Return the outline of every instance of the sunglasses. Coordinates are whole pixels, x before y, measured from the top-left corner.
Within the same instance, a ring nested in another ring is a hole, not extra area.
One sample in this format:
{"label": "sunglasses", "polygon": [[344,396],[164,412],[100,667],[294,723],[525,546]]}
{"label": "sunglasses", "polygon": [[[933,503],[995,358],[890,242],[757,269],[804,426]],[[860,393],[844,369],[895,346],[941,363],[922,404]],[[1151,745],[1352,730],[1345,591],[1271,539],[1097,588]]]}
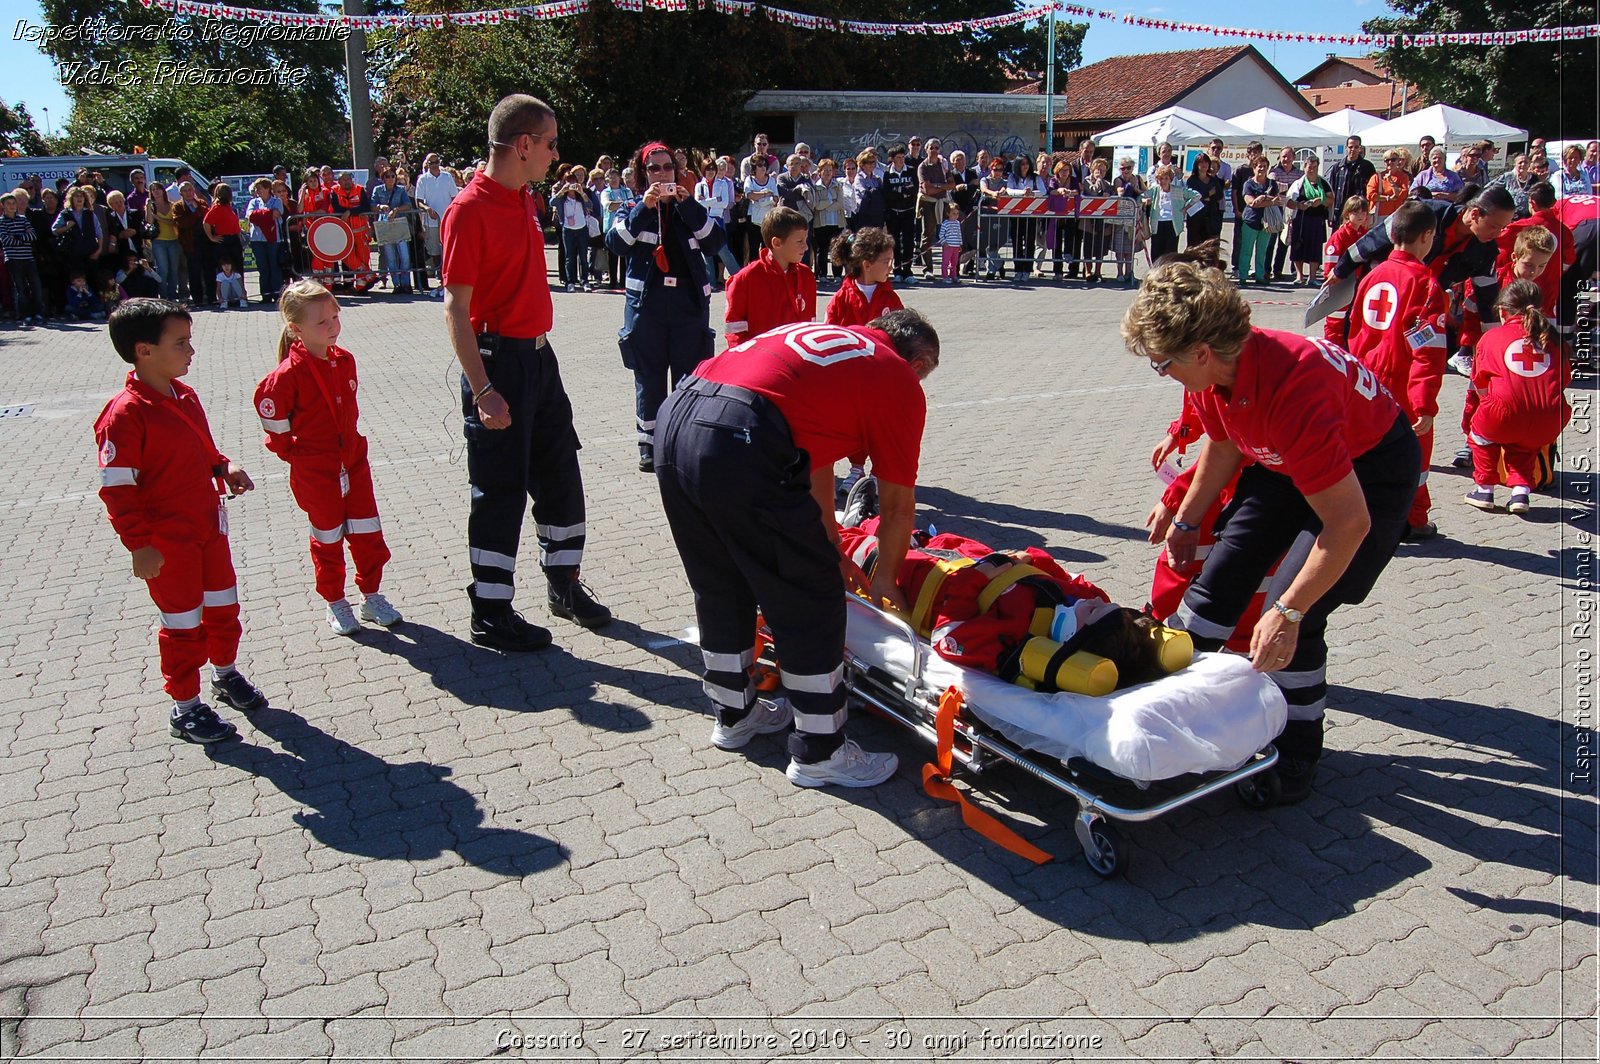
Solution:
{"label": "sunglasses", "polygon": [[1151,362],[1151,369],[1159,376],[1164,377],[1168,376],[1169,369],[1176,360],[1173,356],[1159,362]]}

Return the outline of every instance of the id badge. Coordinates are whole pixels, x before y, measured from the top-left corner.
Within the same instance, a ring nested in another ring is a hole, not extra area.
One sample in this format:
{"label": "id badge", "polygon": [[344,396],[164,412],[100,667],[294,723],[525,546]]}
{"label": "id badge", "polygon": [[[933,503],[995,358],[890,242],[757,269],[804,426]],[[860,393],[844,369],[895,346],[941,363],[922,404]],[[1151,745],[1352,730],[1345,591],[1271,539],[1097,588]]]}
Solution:
{"label": "id badge", "polygon": [[350,483],[347,470],[342,467],[339,476],[339,488],[341,498],[347,497]]}
{"label": "id badge", "polygon": [[1410,331],[1405,334],[1408,344],[1413,351],[1431,345],[1437,336],[1436,330],[1430,325],[1424,324]]}
{"label": "id badge", "polygon": [[229,534],[229,521],[227,505],[225,500],[219,499],[218,506],[218,521],[220,534],[226,538]]}

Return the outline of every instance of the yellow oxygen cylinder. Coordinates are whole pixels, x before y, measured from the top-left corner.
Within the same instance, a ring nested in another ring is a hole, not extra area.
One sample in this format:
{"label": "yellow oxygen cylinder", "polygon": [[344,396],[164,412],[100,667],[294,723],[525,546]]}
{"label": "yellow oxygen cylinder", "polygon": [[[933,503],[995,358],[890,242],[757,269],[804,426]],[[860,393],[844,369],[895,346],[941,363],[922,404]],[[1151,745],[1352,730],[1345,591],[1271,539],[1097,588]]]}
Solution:
{"label": "yellow oxygen cylinder", "polygon": [[1025,675],[1018,675],[1012,682],[1016,685],[1030,690],[1037,691],[1039,686],[1034,680]]}
{"label": "yellow oxygen cylinder", "polygon": [[1193,641],[1189,633],[1183,630],[1157,625],[1150,629],[1150,636],[1157,643],[1160,667],[1167,673],[1173,673],[1187,667],[1193,661],[1194,653]]}
{"label": "yellow oxygen cylinder", "polygon": [[1056,612],[1054,607],[1036,608],[1033,613],[1028,631],[1031,636],[1049,637]]}
{"label": "yellow oxygen cylinder", "polygon": [[1040,637],[1032,637],[1024,645],[1020,657],[1021,673],[1038,684],[1053,686],[1060,690],[1098,697],[1111,693],[1117,686],[1118,672],[1114,663],[1109,659],[1083,651],[1067,654],[1062,643]]}

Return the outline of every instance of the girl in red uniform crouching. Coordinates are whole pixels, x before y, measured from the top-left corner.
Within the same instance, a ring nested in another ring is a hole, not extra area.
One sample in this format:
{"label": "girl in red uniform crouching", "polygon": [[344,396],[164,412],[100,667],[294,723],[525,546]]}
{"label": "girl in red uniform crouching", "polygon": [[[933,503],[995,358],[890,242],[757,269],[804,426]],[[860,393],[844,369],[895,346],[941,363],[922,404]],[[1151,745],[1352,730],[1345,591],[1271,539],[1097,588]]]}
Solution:
{"label": "girl in red uniform crouching", "polygon": [[255,406],[266,433],[265,446],[289,464],[291,492],[310,520],[310,548],[317,592],[328,602],[327,623],[339,635],[352,635],[361,628],[345,593],[344,543],[347,539],[356,570],[356,586],[364,595],[360,617],[388,627],[401,621],[401,613],[379,592],[383,569],[391,555],[381,532],[365,438],[358,430],[357,377],[353,355],[335,344],[340,334],[339,306],[330,291],[314,281],[300,280],[286,288],[279,301],[284,324],[279,344],[278,365],[255,389]]}
{"label": "girl in red uniform crouching", "polygon": [[[891,311],[903,309],[903,305],[890,280],[894,269],[895,240],[884,228],[867,227],[853,232],[845,232],[835,239],[830,248],[830,262],[843,269],[844,279],[827,305],[825,319],[828,324],[843,326],[862,326]],[[847,493],[864,475],[865,453],[849,456],[850,469],[837,490]]]}
{"label": "girl in red uniform crouching", "polygon": [[[1572,415],[1564,393],[1572,378],[1572,367],[1564,356],[1556,330],[1540,309],[1544,296],[1536,281],[1517,279],[1503,289],[1497,303],[1505,321],[1482,337],[1475,357],[1468,401],[1469,444],[1472,452],[1475,489],[1464,498],[1468,504],[1483,510],[1495,509],[1494,486],[1503,482],[1512,488],[1507,510],[1513,514],[1527,514],[1539,451],[1556,441]],[[1499,473],[1503,457],[1505,474]]]}

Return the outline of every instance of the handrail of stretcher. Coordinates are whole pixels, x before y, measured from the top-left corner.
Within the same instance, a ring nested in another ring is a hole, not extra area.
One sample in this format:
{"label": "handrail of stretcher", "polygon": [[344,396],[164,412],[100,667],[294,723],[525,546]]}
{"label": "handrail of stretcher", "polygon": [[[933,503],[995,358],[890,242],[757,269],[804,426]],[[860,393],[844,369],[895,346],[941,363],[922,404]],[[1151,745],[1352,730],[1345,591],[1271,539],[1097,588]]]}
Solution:
{"label": "handrail of stretcher", "polygon": [[[1033,761],[1006,741],[973,729],[968,721],[956,719],[955,730],[970,745],[1002,759],[1076,799],[1083,811],[1098,813],[1120,821],[1133,822],[1151,821],[1173,810],[1210,795],[1273,767],[1278,761],[1278,750],[1270,745],[1240,767],[1157,804],[1146,807],[1131,808],[1114,805],[1062,775]],[[925,692],[922,670],[925,652],[915,632],[902,617],[864,600],[857,600],[908,636],[913,649],[913,670],[907,681],[905,702],[912,703]],[[852,693],[914,732],[937,747],[938,738],[932,724],[873,691],[854,688]],[[951,751],[955,759],[973,771],[982,771],[972,753],[957,746]],[[870,665],[852,653],[848,655],[853,672],[869,678]]]}

